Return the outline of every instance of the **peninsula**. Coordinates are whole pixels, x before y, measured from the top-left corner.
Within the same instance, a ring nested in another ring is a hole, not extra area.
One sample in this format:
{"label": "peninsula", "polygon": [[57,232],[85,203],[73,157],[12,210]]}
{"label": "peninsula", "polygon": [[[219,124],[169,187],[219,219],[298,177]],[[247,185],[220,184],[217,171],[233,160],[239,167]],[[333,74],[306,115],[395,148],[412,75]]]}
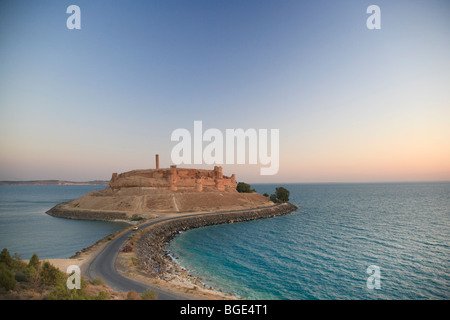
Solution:
{"label": "peninsula", "polygon": [[[139,236],[134,239],[132,244],[128,244],[132,251],[133,257],[139,267],[139,273],[151,278],[167,283],[184,273],[168,256],[164,245],[173,238],[178,232],[211,225],[240,222],[273,217],[288,214],[296,210],[296,206],[287,202],[281,203],[274,203],[267,197],[257,193],[241,193],[236,190],[237,184],[235,175],[225,176],[220,166],[215,166],[213,170],[178,168],[174,165],[169,168],[159,168],[159,158],[156,154],[156,168],[130,171],[119,174],[113,173],[108,185],[105,189],[88,193],[74,200],[61,203],[46,212],[52,216],[75,219],[114,221],[126,221],[133,224],[139,223]],[[114,269],[103,274],[100,265],[114,265],[118,250],[125,245],[126,237],[117,245],[110,245],[99,254],[103,257],[89,268],[93,274],[109,280],[107,282],[112,288],[120,277]]]}
{"label": "peninsula", "polygon": [[75,219],[98,220],[110,221],[119,220],[133,220],[148,219],[170,215],[178,215],[216,211],[247,210],[272,206],[275,204],[268,198],[258,193],[239,193],[236,189],[237,184],[235,175],[225,176],[220,166],[215,166],[213,170],[177,168],[174,164],[168,168],[159,168],[159,158],[156,154],[156,169],[135,170],[119,174],[113,173],[108,185],[105,189],[88,193],[72,201],[61,203],[50,209],[47,213],[53,216]]}

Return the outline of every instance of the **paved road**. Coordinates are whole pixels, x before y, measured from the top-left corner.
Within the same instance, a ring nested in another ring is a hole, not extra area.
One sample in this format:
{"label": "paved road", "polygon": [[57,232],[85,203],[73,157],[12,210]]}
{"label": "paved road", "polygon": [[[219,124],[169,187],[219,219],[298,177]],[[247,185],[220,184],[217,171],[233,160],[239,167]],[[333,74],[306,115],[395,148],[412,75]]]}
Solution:
{"label": "paved road", "polygon": [[[108,286],[119,291],[126,291],[135,290],[136,292],[141,293],[148,289],[158,292],[158,299],[163,300],[181,300],[184,299],[168,292],[157,289],[132,280],[123,276],[116,271],[115,265],[116,259],[120,250],[123,246],[133,231],[130,229],[111,240],[92,262],[88,268],[88,273],[91,279],[98,277],[105,281]],[[156,223],[176,219],[196,216],[199,214],[190,214],[192,215],[179,216],[156,220],[142,224],[139,227],[143,229]],[[242,210],[237,210],[205,213],[208,214],[213,214],[237,212],[241,212],[248,211],[248,209],[240,209]],[[278,205],[272,205],[265,208],[270,208]]]}
{"label": "paved road", "polygon": [[[116,271],[115,264],[116,259],[120,250],[133,232],[132,230],[128,230],[111,240],[107,245],[97,256],[91,263],[88,269],[89,276],[93,279],[98,277],[105,281],[106,284],[112,288],[119,291],[128,291],[133,290],[139,293],[141,293],[148,289],[158,292],[158,299],[165,300],[180,300],[182,298],[164,291],[152,287],[146,286],[143,284],[132,280],[123,276]],[[177,218],[179,217],[174,217],[150,222],[141,225],[140,228],[144,228],[156,223]]]}

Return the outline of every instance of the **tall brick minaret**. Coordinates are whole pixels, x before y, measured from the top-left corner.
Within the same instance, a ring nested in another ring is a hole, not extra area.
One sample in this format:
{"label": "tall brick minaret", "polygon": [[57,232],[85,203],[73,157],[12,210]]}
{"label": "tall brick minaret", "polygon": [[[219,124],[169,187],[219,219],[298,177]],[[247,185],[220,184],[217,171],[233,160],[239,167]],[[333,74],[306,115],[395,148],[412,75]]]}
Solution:
{"label": "tall brick minaret", "polygon": [[159,169],[159,155],[157,154],[155,155],[156,161],[156,169]]}

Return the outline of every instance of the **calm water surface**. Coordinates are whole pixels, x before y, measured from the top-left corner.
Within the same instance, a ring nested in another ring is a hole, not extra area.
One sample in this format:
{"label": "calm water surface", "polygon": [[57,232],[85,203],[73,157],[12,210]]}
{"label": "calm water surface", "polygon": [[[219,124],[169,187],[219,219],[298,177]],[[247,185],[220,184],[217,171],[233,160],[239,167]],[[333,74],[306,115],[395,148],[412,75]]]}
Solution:
{"label": "calm water surface", "polygon": [[[203,278],[205,283],[244,298],[257,299],[450,299],[450,183],[406,183],[402,184],[296,184],[284,185],[291,193],[291,202],[299,206],[299,210],[289,215],[251,222],[214,226],[196,229],[180,234],[168,245],[178,262],[195,275]],[[74,199],[90,191],[103,189],[105,186],[0,186],[0,246],[27,259],[35,252],[42,258],[67,258],[105,236],[125,227],[123,223],[71,220],[48,216],[45,212],[58,203]],[[372,264],[380,268],[380,289],[367,289],[367,270]],[[253,185],[259,193],[273,193],[277,185]]]}
{"label": "calm water surface", "polygon": [[0,249],[7,248],[11,254],[17,253],[24,259],[29,259],[34,252],[41,258],[67,258],[84,248],[89,246],[106,236],[125,227],[125,223],[74,220],[52,217],[44,213],[60,202],[72,200],[90,191],[104,189],[106,186],[0,186]]}
{"label": "calm water surface", "polygon": [[[297,184],[284,185],[291,193],[291,202],[300,207],[298,211],[289,215],[264,220],[207,227],[181,233],[168,246],[178,262],[195,275],[203,278],[206,284],[244,298],[257,299],[450,299],[450,183],[394,183],[386,184]],[[379,266],[381,289],[367,289],[367,268],[372,265]],[[253,185],[259,193],[273,193],[277,185]]]}

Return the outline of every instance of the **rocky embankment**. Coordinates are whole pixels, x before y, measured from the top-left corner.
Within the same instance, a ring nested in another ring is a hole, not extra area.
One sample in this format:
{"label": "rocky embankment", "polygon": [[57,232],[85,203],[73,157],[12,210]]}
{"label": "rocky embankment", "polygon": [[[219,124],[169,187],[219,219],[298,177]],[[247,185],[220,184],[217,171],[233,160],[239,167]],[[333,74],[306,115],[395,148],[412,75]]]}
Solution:
{"label": "rocky embankment", "polygon": [[295,205],[288,203],[283,203],[272,207],[250,210],[241,212],[217,213],[181,218],[156,224],[145,230],[136,244],[136,251],[142,271],[153,277],[166,278],[168,274],[179,271],[178,268],[168,256],[164,248],[167,243],[179,232],[201,227],[213,225],[248,221],[278,216],[291,213],[297,209]]}
{"label": "rocky embankment", "polygon": [[55,217],[65,218],[69,219],[86,220],[114,221],[119,220],[125,220],[125,221],[130,219],[126,212],[102,211],[87,210],[71,208],[68,206],[68,202],[64,202],[57,205],[46,212],[48,214]]}
{"label": "rocky embankment", "polygon": [[146,219],[153,218],[157,215],[163,217],[173,214],[184,214],[217,211],[228,211],[242,209],[249,209],[272,206],[270,199],[257,193],[239,193],[235,191],[216,191],[212,190],[201,192],[171,191],[166,189],[146,188],[125,188],[114,190],[110,188],[98,191],[92,191],[74,200],[58,204],[46,213],[53,216],[74,219],[111,221],[112,220],[132,220],[134,216]]}

